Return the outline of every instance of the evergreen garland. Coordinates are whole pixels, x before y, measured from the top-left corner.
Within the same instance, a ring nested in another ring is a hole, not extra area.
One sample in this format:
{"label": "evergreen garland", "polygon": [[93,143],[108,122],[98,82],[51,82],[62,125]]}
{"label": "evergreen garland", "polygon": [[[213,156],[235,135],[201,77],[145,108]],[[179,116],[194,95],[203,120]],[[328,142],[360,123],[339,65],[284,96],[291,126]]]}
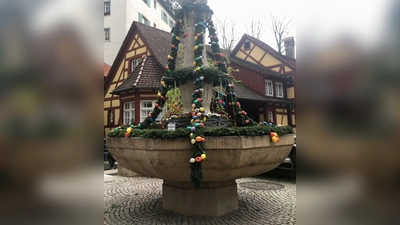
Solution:
{"label": "evergreen garland", "polygon": [[[194,26],[195,32],[194,39],[195,43],[193,49],[195,62],[193,62],[194,68],[193,72],[195,88],[194,92],[192,94],[192,115],[191,124],[188,128],[191,132],[189,136],[192,144],[193,144],[192,152],[192,156],[189,161],[191,164],[191,172],[188,180],[194,184],[194,188],[202,188],[203,174],[201,166],[204,159],[206,159],[206,155],[203,147],[203,143],[205,140],[202,130],[204,127],[204,122],[206,121],[205,110],[202,105],[202,97],[204,89],[205,80],[204,73],[205,69],[203,63],[203,59],[204,41],[204,37],[206,25],[203,24],[204,18],[204,8],[209,6],[202,4],[197,4],[198,7],[194,7],[195,13],[195,22]],[[181,7],[185,8],[186,4]]]}
{"label": "evergreen garland", "polygon": [[[198,131],[196,134],[200,134],[206,137],[209,136],[215,137],[220,136],[263,136],[268,135],[272,132],[276,132],[280,136],[287,134],[291,134],[294,132],[290,126],[276,126],[271,124],[265,123],[260,123],[259,126],[235,127],[231,126],[231,127],[205,128]],[[149,129],[141,130],[133,129],[130,133],[129,137],[156,138],[167,139],[186,138],[190,135],[191,131],[185,128],[178,128],[178,129],[171,131],[164,129]],[[107,136],[117,138],[124,138],[127,131],[131,127],[127,126],[120,126],[108,132]]]}
{"label": "evergreen garland", "polygon": [[176,61],[179,43],[180,43],[180,38],[182,31],[183,27],[183,23],[182,19],[178,19],[178,21],[173,29],[171,45],[170,44],[171,50],[168,56],[168,63],[166,66],[166,74],[161,80],[161,87],[158,93],[158,97],[153,110],[152,111],[145,120],[138,124],[138,129],[155,128],[159,126],[154,126],[153,122],[154,122],[162,110],[166,100],[165,97],[169,88],[167,85],[165,77],[169,77],[170,74],[175,70],[176,66]]}
{"label": "evergreen garland", "polygon": [[[232,108],[232,113],[234,117],[236,123],[242,126],[253,126],[258,124],[246,115],[248,113],[241,109],[241,105],[237,100],[236,94],[234,90],[234,83],[232,82],[232,78],[228,73],[227,77],[223,79],[228,81],[223,82],[225,87],[225,95],[221,94],[220,93],[220,97],[215,100],[224,107],[226,106],[226,100],[228,103],[228,107]],[[207,21],[210,41],[212,52],[212,57],[216,62],[218,69],[227,74],[226,62],[223,57],[223,54],[220,52],[219,41],[211,16],[209,16]]]}

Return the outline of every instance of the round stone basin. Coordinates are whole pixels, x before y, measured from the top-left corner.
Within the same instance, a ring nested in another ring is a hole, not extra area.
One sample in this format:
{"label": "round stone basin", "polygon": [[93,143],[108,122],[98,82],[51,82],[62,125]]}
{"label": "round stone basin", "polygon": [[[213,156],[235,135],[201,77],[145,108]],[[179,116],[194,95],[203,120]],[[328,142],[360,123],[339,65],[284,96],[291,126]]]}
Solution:
{"label": "round stone basin", "polygon": [[[270,136],[254,136],[250,137],[238,136],[210,137],[205,137],[206,141],[203,146],[206,152],[207,158],[202,162],[203,182],[217,182],[230,181],[239,178],[258,175],[273,169],[283,162],[290,152],[294,142],[294,134],[289,134],[280,137],[280,142],[276,143],[270,141]],[[191,171],[189,161],[191,157],[193,145],[190,142],[189,138],[165,139],[153,138],[107,138],[107,146],[109,151],[119,164],[128,169],[145,176],[153,177],[175,182],[188,182],[189,176]]]}

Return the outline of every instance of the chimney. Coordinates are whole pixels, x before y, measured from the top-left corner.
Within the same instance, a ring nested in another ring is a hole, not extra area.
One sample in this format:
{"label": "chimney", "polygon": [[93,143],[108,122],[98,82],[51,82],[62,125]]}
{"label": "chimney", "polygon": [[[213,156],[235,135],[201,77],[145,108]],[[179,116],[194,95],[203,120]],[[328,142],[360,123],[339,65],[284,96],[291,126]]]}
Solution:
{"label": "chimney", "polygon": [[294,45],[295,47],[294,37],[287,37],[282,41],[284,41],[285,51],[285,55],[290,57],[295,58],[295,54]]}

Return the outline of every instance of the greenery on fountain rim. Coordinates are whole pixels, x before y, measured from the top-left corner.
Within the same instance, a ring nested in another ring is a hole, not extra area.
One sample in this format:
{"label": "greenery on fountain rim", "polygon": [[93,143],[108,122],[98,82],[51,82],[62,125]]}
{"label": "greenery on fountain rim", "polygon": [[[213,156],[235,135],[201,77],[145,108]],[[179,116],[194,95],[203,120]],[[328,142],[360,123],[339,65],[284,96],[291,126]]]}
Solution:
{"label": "greenery on fountain rim", "polygon": [[[258,136],[269,135],[271,132],[275,132],[280,136],[287,134],[291,134],[294,132],[290,126],[277,126],[266,124],[261,123],[257,126],[239,127],[235,127],[207,128],[199,129],[196,135],[209,136],[214,136],[212,137],[221,136]],[[131,132],[129,137],[156,138],[169,139],[182,138],[186,138],[190,135],[191,131],[185,128],[181,128],[171,131],[164,129],[149,129],[141,130],[133,128]],[[108,137],[122,138],[125,137],[126,130],[130,126],[124,126],[112,130],[108,133]]]}

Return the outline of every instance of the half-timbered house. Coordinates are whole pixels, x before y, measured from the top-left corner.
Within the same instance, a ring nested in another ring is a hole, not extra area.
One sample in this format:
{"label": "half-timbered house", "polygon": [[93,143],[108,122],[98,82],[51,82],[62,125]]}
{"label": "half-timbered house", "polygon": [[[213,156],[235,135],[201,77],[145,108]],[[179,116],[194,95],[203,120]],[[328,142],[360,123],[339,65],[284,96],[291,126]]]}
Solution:
{"label": "half-timbered house", "polygon": [[160,87],[160,81],[165,72],[165,67],[170,48],[171,34],[167,32],[137,22],[133,22],[111,67],[104,85],[104,122],[105,134],[112,128],[124,124],[137,124],[145,118],[154,107],[154,102],[157,98],[157,94]]}
{"label": "half-timbered house", "polygon": [[[278,54],[278,52],[265,43],[245,33],[230,54],[229,58],[231,67],[240,70],[234,74],[236,79],[241,81],[241,84],[236,85],[239,101],[240,90],[244,88],[252,90],[253,95],[241,102],[242,106],[246,111],[250,117],[257,121],[263,121],[272,122],[278,125],[290,125],[295,129],[296,125],[295,120],[295,84],[296,62],[294,55],[290,56]],[[294,49],[289,49],[294,46],[294,42],[293,38],[285,38],[288,52],[294,53]]]}

